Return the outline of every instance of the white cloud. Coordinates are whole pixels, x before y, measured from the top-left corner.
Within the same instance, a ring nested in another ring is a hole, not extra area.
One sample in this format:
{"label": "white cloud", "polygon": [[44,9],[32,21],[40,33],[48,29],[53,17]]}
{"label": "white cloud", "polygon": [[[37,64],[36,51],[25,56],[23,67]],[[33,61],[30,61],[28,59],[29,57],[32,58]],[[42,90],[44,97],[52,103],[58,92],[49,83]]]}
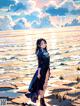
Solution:
{"label": "white cloud", "polygon": [[15,23],[16,24],[12,27],[19,26],[24,26],[25,29],[29,28],[30,30],[31,26],[31,22],[30,24],[25,18],[20,18],[14,21]]}
{"label": "white cloud", "polygon": [[[80,4],[78,4],[73,0],[46,0],[44,3],[44,0],[14,0],[14,1],[13,5],[11,2],[8,7],[0,9],[0,16],[1,14],[0,21],[0,30],[12,29],[15,25],[17,25],[19,21],[22,22],[20,21],[21,19],[23,23],[22,25],[26,28],[32,28],[32,25],[35,24],[39,27],[42,23],[45,23],[42,20],[44,19],[42,18],[49,17],[50,24],[57,28],[58,27],[63,26],[67,23],[69,24],[71,23],[73,19],[77,19],[80,23],[80,17],[78,14],[77,17],[73,13],[73,16],[72,16],[70,11],[72,10],[76,10],[80,8]],[[62,17],[58,16],[53,16],[55,17],[50,16],[50,14],[46,13],[44,10],[44,8],[49,7],[51,5],[55,8],[71,8],[67,10],[69,10],[68,14],[67,12],[67,15],[64,16],[64,14]],[[21,6],[18,10],[14,9],[17,8],[17,7],[19,3],[21,3],[23,7],[23,10],[22,8]],[[13,19],[11,17],[13,16],[18,18],[19,19],[14,18],[14,22]],[[29,17],[27,22],[27,18],[24,18],[28,15]],[[30,20],[33,16],[34,20],[30,21]],[[26,7],[24,10],[24,6]],[[31,15],[32,14],[34,15]],[[48,20],[47,21],[48,23]]]}
{"label": "white cloud", "polygon": [[4,30],[12,29],[13,23],[10,18],[9,16],[3,16],[1,17],[0,18],[0,29],[1,31]]}
{"label": "white cloud", "polygon": [[19,0],[13,0],[16,2],[14,3],[19,3]]}

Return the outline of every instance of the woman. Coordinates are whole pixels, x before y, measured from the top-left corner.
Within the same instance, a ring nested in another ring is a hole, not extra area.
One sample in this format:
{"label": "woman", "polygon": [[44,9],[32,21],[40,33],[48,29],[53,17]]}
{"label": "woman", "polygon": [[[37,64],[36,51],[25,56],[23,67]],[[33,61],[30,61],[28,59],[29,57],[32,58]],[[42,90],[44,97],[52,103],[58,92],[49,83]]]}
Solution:
{"label": "woman", "polygon": [[34,75],[30,83],[29,88],[30,89],[28,89],[30,93],[26,93],[25,95],[29,98],[31,99],[31,101],[36,103],[36,100],[38,100],[38,96],[40,95],[40,106],[46,106],[44,98],[45,88],[46,90],[48,79],[49,81],[50,73],[50,58],[49,54],[47,50],[47,43],[45,39],[41,38],[37,40],[36,45],[36,53],[35,51],[38,61],[38,66],[37,70]]}

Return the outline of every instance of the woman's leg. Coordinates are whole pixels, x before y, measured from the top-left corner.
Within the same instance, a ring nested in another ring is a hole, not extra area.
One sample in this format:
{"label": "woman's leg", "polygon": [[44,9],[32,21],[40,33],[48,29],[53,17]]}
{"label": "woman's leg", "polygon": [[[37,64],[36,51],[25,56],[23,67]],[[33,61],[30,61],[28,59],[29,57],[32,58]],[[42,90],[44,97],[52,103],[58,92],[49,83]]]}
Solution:
{"label": "woman's leg", "polygon": [[44,89],[44,93],[45,93],[48,83],[48,82],[50,75],[50,71],[48,70],[46,74],[46,77],[45,82],[43,87]]}
{"label": "woman's leg", "polygon": [[48,70],[46,74],[45,82],[43,86],[43,90],[40,90],[39,95],[40,93],[40,98],[44,97],[45,91],[47,87],[48,83],[48,80],[50,76],[50,70]]}
{"label": "woman's leg", "polygon": [[46,74],[45,82],[43,86],[43,90],[40,90],[40,105],[42,106],[46,106],[44,99],[44,95],[47,87],[48,81],[50,75],[50,71],[48,70]]}

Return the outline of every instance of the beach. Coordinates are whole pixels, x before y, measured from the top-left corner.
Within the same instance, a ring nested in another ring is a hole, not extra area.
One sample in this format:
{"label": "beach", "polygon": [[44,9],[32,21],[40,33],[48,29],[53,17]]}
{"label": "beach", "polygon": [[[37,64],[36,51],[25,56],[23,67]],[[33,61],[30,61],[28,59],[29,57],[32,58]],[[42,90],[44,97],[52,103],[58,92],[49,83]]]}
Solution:
{"label": "beach", "polygon": [[[35,50],[36,40],[39,38],[44,38],[46,39],[48,43],[48,48],[47,46],[50,56],[50,68],[51,74],[48,82],[48,86],[45,93],[45,99],[48,106],[80,106],[80,27],[78,26],[74,27],[69,27],[55,28],[41,29],[21,30],[13,30],[1,31],[0,34],[0,98],[6,98],[8,106],[22,106],[22,103],[29,103],[30,100],[23,95],[27,92],[28,92],[28,87],[31,80],[37,68],[37,59],[35,54]],[[39,105],[39,101],[37,101],[37,106]],[[35,104],[31,105],[34,106],[35,106]]]}

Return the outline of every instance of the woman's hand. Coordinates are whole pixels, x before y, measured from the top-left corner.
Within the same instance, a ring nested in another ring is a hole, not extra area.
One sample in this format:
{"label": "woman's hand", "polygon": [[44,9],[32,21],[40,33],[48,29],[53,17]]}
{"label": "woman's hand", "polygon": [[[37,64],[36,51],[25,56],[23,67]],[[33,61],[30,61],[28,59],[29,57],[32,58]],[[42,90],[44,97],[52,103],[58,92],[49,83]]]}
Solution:
{"label": "woman's hand", "polygon": [[38,76],[39,80],[41,76],[39,72]]}
{"label": "woman's hand", "polygon": [[38,68],[38,76],[36,76],[40,79],[41,76],[40,73],[41,68]]}

